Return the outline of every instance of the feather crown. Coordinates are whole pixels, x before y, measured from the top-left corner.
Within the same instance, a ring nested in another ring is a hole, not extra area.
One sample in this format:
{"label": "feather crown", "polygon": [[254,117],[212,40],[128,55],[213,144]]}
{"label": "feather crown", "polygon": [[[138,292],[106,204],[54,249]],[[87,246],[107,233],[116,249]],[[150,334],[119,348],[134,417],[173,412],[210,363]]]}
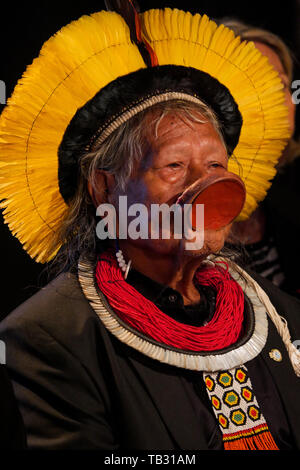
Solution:
{"label": "feather crown", "polygon": [[[149,73],[150,89],[160,73],[166,85],[159,92],[164,94],[177,77],[181,85],[175,85],[171,92],[184,90],[187,95],[201,95],[201,86],[188,91],[183,87],[184,78],[193,81],[193,76],[210,77],[223,88],[226,106],[222,109],[222,101],[211,98],[211,107],[218,105],[229,150],[234,153],[229,162],[229,170],[241,176],[247,189],[247,199],[239,219],[246,219],[265,196],[275,174],[275,166],[290,136],[281,80],[266,58],[255,47],[253,43],[242,42],[231,30],[210,20],[206,15],[194,15],[176,9],[148,10],[138,15],[140,27],[138,38],[143,46],[132,43],[132,34],[125,20],[116,12],[101,12],[82,17],[63,28],[44,44],[39,55],[27,69],[19,81],[0,118],[0,195],[5,221],[14,235],[18,237],[26,251],[39,262],[46,262],[54,257],[59,247],[49,254],[49,245],[65,214],[68,199],[77,180],[68,176],[68,168],[74,176],[74,153],[70,152],[68,137],[77,124],[73,117],[100,96],[120,83],[129,83],[131,77]],[[94,132],[84,137],[77,135],[80,146],[94,137]],[[71,179],[71,192],[60,190],[67,179]],[[107,117],[94,123],[96,129],[108,123]],[[224,120],[230,108],[231,103],[231,123]],[[100,112],[104,103],[100,99]]]}

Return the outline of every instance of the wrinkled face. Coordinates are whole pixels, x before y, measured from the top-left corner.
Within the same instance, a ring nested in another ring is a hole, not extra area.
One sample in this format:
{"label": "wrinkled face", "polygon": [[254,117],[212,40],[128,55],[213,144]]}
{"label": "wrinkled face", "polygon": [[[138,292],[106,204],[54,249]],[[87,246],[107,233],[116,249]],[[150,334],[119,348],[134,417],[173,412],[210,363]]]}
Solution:
{"label": "wrinkled face", "polygon": [[295,126],[295,105],[292,100],[292,95],[291,95],[289,79],[284,68],[282,63],[279,57],[274,50],[265,44],[259,42],[255,42],[255,46],[259,49],[262,54],[268,57],[270,63],[278,73],[283,83],[284,87],[283,92],[284,90],[286,100],[286,104],[288,108],[289,116],[288,114],[291,134],[293,134]]}
{"label": "wrinkled face", "polygon": [[[149,208],[153,204],[174,204],[183,191],[197,180],[213,175],[223,175],[227,168],[227,152],[219,135],[212,124],[208,121],[204,123],[186,122],[175,115],[169,114],[160,120],[156,136],[152,135],[150,139],[151,150],[144,158],[138,170],[129,182],[126,192],[128,199],[128,204],[143,203]],[[147,240],[132,240],[128,243],[134,243],[161,254],[175,253],[183,249],[184,241],[172,238],[171,239]],[[217,230],[207,230],[205,234],[204,247],[200,250],[189,253],[194,256],[217,252],[222,248],[230,226]]]}

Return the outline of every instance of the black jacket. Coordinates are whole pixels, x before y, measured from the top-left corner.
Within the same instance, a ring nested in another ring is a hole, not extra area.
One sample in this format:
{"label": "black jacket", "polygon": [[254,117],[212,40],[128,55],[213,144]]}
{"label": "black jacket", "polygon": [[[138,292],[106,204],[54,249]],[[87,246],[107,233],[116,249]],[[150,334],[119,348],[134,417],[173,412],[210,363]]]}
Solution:
{"label": "black jacket", "polygon": [[26,437],[25,428],[22,417],[20,413],[11,382],[6,366],[1,364],[0,367],[0,450],[21,450],[26,449]]}
{"label": "black jacket", "polygon": [[[205,423],[198,423],[191,401],[187,399],[185,385],[191,377],[201,373],[176,368],[151,359],[120,342],[107,331],[85,298],[75,276],[70,274],[63,274],[8,316],[0,325],[0,338],[7,343],[7,362],[27,429],[29,447],[39,449],[102,449],[111,450],[119,448],[169,450],[175,449],[204,450],[213,447],[212,442],[208,442],[205,433]],[[294,447],[300,449],[300,380],[294,373],[284,345],[273,324],[270,320],[267,342],[259,357],[270,373],[278,390],[294,441]],[[300,338],[300,304],[297,300],[282,293],[265,280],[260,281],[280,314],[287,318],[293,341]],[[276,362],[270,358],[269,351],[274,348],[280,349],[283,357],[282,362]]]}

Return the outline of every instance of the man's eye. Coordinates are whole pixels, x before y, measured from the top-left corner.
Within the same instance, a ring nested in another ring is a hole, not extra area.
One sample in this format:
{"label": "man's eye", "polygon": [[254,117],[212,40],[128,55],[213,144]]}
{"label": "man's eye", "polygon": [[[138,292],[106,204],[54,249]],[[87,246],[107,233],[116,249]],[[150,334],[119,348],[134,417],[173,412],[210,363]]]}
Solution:
{"label": "man's eye", "polygon": [[168,164],[167,167],[170,168],[176,169],[181,167],[181,164],[177,162],[175,162]]}
{"label": "man's eye", "polygon": [[214,162],[210,164],[211,167],[216,168],[223,168],[223,165],[217,162]]}

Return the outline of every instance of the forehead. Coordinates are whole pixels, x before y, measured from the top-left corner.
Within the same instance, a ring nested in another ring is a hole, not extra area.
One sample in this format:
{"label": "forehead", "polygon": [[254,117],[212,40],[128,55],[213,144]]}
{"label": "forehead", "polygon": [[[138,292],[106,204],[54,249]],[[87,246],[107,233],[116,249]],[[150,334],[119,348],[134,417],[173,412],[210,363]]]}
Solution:
{"label": "forehead", "polygon": [[220,136],[212,122],[207,117],[202,115],[199,113],[195,113],[196,120],[184,114],[174,112],[170,112],[161,118],[157,118],[155,115],[148,121],[149,127],[149,138],[151,146],[153,150],[159,150],[165,147],[174,145],[184,147],[188,145],[196,145],[203,146],[208,145],[222,148],[224,151],[224,144]]}

